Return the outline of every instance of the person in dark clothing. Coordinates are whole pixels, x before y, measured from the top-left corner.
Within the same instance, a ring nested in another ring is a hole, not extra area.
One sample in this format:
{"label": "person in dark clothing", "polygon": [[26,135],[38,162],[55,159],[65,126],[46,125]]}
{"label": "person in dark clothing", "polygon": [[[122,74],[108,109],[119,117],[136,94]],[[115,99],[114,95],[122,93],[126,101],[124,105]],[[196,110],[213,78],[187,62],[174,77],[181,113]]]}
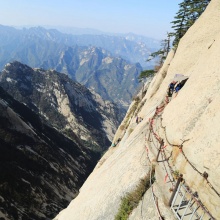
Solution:
{"label": "person in dark clothing", "polygon": [[168,88],[168,94],[167,92],[168,97],[171,97],[173,93],[176,82],[172,81],[174,82],[171,82]]}
{"label": "person in dark clothing", "polygon": [[119,139],[114,143],[113,142],[112,147],[116,147],[117,145],[121,140],[121,138],[117,138]]}
{"label": "person in dark clothing", "polygon": [[180,83],[179,82],[175,88],[175,92],[177,93],[185,84],[188,79],[188,78],[184,80],[183,79]]}
{"label": "person in dark clothing", "polygon": [[175,88],[175,93],[179,93],[177,92],[182,88],[182,84],[181,83],[177,84],[177,86]]}

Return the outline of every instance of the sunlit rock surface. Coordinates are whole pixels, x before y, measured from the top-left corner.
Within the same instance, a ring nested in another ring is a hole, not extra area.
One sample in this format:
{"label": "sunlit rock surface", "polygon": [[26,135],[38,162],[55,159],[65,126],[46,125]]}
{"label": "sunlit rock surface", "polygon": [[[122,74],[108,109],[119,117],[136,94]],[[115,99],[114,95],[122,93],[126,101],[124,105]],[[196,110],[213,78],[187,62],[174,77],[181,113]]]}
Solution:
{"label": "sunlit rock surface", "polygon": [[[128,111],[127,115],[116,133],[114,140],[122,138],[118,145],[110,148],[100,161],[81,189],[76,199],[72,201],[68,207],[57,215],[56,220],[93,220],[114,219],[120,205],[121,198],[128,192],[132,191],[143,176],[148,173],[152,164],[156,166],[156,181],[153,186],[161,214],[166,219],[175,219],[168,205],[171,194],[172,185],[169,181],[165,181],[166,173],[162,163],[156,163],[158,142],[148,142],[149,128],[149,120],[154,114],[156,107],[164,105],[168,86],[176,74],[182,74],[188,76],[188,80],[177,96],[172,99],[165,107],[160,116],[155,118],[153,126],[159,137],[163,139],[166,146],[167,155],[172,154],[170,161],[172,169],[181,173],[192,191],[197,191],[201,201],[207,208],[215,219],[220,219],[220,199],[216,192],[209,187],[206,181],[186,160],[177,146],[182,145],[183,152],[194,167],[202,174],[205,170],[209,175],[208,179],[219,194],[220,190],[220,148],[219,139],[220,127],[219,123],[220,119],[219,109],[220,105],[220,99],[219,95],[220,89],[220,27],[219,23],[220,17],[220,1],[213,0],[202,15],[188,31],[181,41],[175,54],[171,51],[163,66],[153,79],[146,94],[137,105],[134,100]],[[130,219],[158,219],[158,213],[151,194],[152,186],[146,193],[136,209],[130,214]],[[143,121],[136,125],[136,116],[142,117]],[[147,159],[146,146],[149,152],[150,163]],[[142,104],[142,108],[137,107]]]}

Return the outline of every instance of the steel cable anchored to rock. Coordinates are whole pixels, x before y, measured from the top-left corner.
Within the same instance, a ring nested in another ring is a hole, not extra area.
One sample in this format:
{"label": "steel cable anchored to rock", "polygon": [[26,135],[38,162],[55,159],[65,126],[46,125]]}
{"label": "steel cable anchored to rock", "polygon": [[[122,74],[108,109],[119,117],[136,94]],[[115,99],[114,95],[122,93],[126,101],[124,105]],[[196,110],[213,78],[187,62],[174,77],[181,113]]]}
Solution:
{"label": "steel cable anchored to rock", "polygon": [[[166,156],[166,152],[165,152],[167,145],[164,145],[164,140],[157,134],[155,129],[154,128],[155,122],[157,117],[163,112],[165,107],[169,102],[167,100],[169,99],[165,99],[166,103],[164,105],[156,107],[154,115],[150,118],[149,119],[149,131],[148,138],[145,137],[145,140],[153,143],[158,153],[157,154],[156,161],[158,162],[162,162],[166,173],[165,175],[164,182],[166,183],[167,178],[168,178],[172,185],[172,187],[175,191],[174,186],[176,185],[175,182],[173,175],[174,175],[174,170],[173,170],[171,165],[168,160],[172,157],[172,151],[170,156],[168,157]],[[169,142],[165,130],[165,135],[166,141],[170,146],[174,147],[178,147],[183,156],[190,166],[205,179],[210,188],[220,197],[220,195],[213,185],[209,182],[208,177],[208,173],[204,172],[204,173],[200,172],[190,161],[185,154],[183,150],[183,143],[189,140],[182,141],[184,142],[180,145],[174,145]],[[199,204],[201,204],[197,207],[201,207],[204,212],[203,216],[199,216],[201,220],[205,214],[206,213],[209,217],[210,215],[210,219],[215,219],[204,205],[203,205],[200,200]],[[159,148],[154,144],[153,137],[156,139],[160,145]],[[148,159],[151,163],[148,153],[148,149],[145,145]],[[159,155],[161,155],[162,159],[161,161],[158,161]],[[170,204],[171,204],[173,199],[172,196],[170,200],[171,200]],[[169,173],[171,173],[172,178],[171,178]],[[192,213],[197,215],[196,210],[195,213]],[[175,192],[171,195],[174,196]],[[169,170],[169,172],[168,173],[167,166]],[[181,219],[183,219],[184,215],[183,215]],[[152,138],[151,136],[152,134],[153,136]]]}

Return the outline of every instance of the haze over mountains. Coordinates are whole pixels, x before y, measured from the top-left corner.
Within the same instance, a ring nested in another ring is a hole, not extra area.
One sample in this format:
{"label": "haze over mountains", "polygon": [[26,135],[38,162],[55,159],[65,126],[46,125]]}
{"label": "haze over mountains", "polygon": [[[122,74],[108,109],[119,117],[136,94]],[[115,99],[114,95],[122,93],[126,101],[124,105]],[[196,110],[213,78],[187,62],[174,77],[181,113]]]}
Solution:
{"label": "haze over mountains", "polygon": [[[87,28],[80,28],[56,26],[42,26],[48,30],[56,30],[64,34],[68,35],[72,35],[73,43],[82,46],[93,46],[100,47],[107,50],[112,53],[112,55],[116,56],[120,56],[125,59],[133,63],[140,63],[142,67],[147,68],[145,67],[150,67],[154,65],[154,61],[152,62],[145,62],[149,54],[155,51],[160,47],[161,41],[157,39],[152,38],[131,33],[124,34],[120,33],[109,33],[93,29]],[[34,27],[29,26],[25,26],[18,29],[24,28],[29,29]]]}
{"label": "haze over mountains", "polygon": [[141,62],[140,57],[146,59],[151,51],[148,46],[144,43],[136,36],[131,36],[124,37],[118,36],[96,35],[77,35],[64,34],[54,29],[48,30],[41,27],[20,30],[10,27],[4,26],[0,26],[0,58],[0,68],[2,69],[6,63],[16,60],[33,67],[41,67],[45,69],[51,68],[67,74],[73,79],[85,85],[99,94],[105,99],[111,100],[120,104],[123,108],[127,108],[131,100],[132,95],[136,91],[138,84],[137,78],[142,69],[141,65],[135,62]]}

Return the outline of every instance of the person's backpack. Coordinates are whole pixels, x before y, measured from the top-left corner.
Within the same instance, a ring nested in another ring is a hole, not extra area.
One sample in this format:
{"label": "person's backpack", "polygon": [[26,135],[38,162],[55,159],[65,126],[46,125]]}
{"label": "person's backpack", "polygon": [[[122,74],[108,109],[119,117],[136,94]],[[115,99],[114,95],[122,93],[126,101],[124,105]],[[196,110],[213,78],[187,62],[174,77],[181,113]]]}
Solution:
{"label": "person's backpack", "polygon": [[174,83],[170,83],[169,89],[174,90],[175,83],[174,85]]}

